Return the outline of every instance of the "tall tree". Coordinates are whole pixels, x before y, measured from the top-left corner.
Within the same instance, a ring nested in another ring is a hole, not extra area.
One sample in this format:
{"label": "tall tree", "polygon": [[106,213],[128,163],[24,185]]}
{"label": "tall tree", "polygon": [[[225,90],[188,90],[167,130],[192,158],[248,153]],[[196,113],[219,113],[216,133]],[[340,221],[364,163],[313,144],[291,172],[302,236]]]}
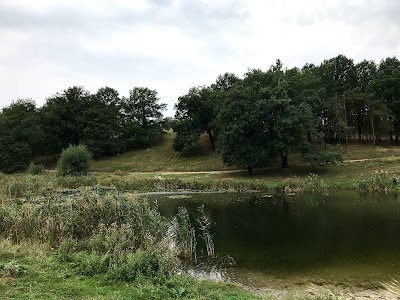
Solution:
{"label": "tall tree", "polygon": [[121,138],[122,131],[121,127],[120,100],[118,92],[116,90],[108,87],[101,88],[89,98],[87,107],[85,111],[83,111],[83,117],[85,121],[85,125],[80,142],[86,145],[94,157],[106,156],[118,153],[123,151],[125,147]]}
{"label": "tall tree", "polygon": [[355,65],[356,70],[357,82],[355,87],[346,91],[345,96],[349,101],[349,112],[350,122],[356,129],[360,143],[362,140],[362,136],[365,132],[365,129],[370,127],[372,132],[375,132],[374,124],[372,120],[376,105],[374,105],[373,96],[371,93],[371,87],[372,83],[376,77],[377,67],[373,61],[365,60]]}
{"label": "tall tree", "polygon": [[391,119],[393,126],[389,134],[391,139],[393,134],[396,136],[396,140],[398,143],[398,138],[400,134],[400,61],[395,57],[389,58],[384,59],[380,62],[375,81],[373,83],[373,89],[377,98],[378,98],[391,110],[393,119]]}
{"label": "tall tree", "polygon": [[294,151],[300,151],[305,159],[317,163],[325,163],[335,158],[319,152],[317,146],[322,142],[322,136],[318,131],[318,119],[312,112],[310,105],[304,102],[295,103],[288,96],[288,84],[280,60],[266,72],[259,70],[251,70],[246,74],[242,84],[232,91],[220,112],[218,117],[219,131],[218,146],[224,161],[227,165],[247,166],[249,172],[254,168],[264,164],[272,157],[281,157],[283,169],[288,167],[288,155]]}
{"label": "tall tree", "polygon": [[28,165],[34,157],[43,151],[44,139],[44,133],[41,127],[40,120],[35,103],[30,99],[21,99],[12,103],[10,106],[3,108],[0,114],[0,169],[2,172],[9,173],[26,169]]}
{"label": "tall tree", "polygon": [[339,56],[324,61],[319,68],[319,73],[321,77],[322,83],[326,91],[326,96],[325,104],[326,108],[325,117],[326,122],[325,127],[325,136],[328,142],[333,139],[337,141],[344,140],[347,144],[348,140],[348,119],[347,100],[344,93],[356,86],[356,71],[353,60],[343,55],[337,55]]}
{"label": "tall tree", "polygon": [[67,89],[48,98],[44,106],[40,110],[44,129],[47,134],[49,151],[57,153],[66,148],[69,144],[78,145],[82,140],[82,135],[87,123],[84,113],[88,108],[91,96],[89,92],[82,87],[75,86]]}
{"label": "tall tree", "polygon": [[212,122],[214,121],[215,115],[215,104],[211,88],[202,86],[204,87],[197,87],[191,88],[187,94],[178,98],[178,102],[175,106],[176,113],[175,114],[175,118],[177,121],[173,129],[177,135],[174,141],[173,148],[177,151],[182,151],[186,146],[191,147],[197,143],[201,134],[207,131],[212,148],[215,148],[213,126]]}
{"label": "tall tree", "polygon": [[148,146],[160,139],[163,131],[162,126],[162,113],[166,108],[166,103],[161,103],[156,90],[152,90],[146,87],[135,87],[129,91],[129,97],[123,97],[121,105],[123,117],[124,117],[123,130],[124,132],[123,137],[127,142],[128,148],[135,148]]}
{"label": "tall tree", "polygon": [[176,122],[173,128],[177,135],[174,141],[173,147],[175,151],[181,151],[186,147],[191,147],[197,144],[201,134],[205,132],[209,137],[210,144],[213,150],[215,149],[216,130],[215,119],[226,94],[230,90],[241,80],[234,73],[226,73],[218,76],[216,82],[209,86],[194,87],[190,89],[188,93],[178,98],[178,102],[175,106],[176,113],[175,116]]}

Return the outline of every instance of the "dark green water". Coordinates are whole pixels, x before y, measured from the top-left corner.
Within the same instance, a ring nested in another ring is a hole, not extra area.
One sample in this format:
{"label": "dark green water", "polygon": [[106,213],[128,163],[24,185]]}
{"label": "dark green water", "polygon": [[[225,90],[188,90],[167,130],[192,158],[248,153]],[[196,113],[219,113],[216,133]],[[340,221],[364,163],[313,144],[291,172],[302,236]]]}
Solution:
{"label": "dark green water", "polygon": [[183,194],[189,198],[174,198],[172,194],[147,195],[151,199],[156,199],[161,213],[167,216],[173,216],[179,206],[185,206],[194,220],[198,214],[197,207],[204,203],[206,212],[215,223],[213,229],[215,250],[219,257],[232,257],[236,263],[232,266],[204,266],[204,270],[196,270],[210,273],[210,277],[218,277],[257,287],[269,287],[280,288],[292,285],[297,286],[312,283],[320,285],[327,284],[357,286],[368,288],[377,287],[384,283],[394,283],[400,274],[400,198],[393,194],[387,195],[365,195],[354,192],[337,192],[327,195],[318,195],[308,194],[289,196],[278,194],[273,195],[256,193],[197,193]]}

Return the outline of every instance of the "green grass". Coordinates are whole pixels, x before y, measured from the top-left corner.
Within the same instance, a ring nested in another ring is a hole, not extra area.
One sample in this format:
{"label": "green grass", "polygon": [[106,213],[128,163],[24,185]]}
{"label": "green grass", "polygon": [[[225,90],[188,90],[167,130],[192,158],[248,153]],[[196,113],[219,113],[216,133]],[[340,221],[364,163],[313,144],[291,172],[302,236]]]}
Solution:
{"label": "green grass", "polygon": [[[69,264],[59,262],[54,254],[54,251],[43,246],[31,244],[13,245],[3,239],[0,249],[0,266],[12,259],[22,266],[24,270],[22,274],[15,278],[0,277],[0,299],[128,299],[228,299],[271,299],[266,296],[257,295],[232,284],[216,283],[209,281],[200,281],[184,276],[174,276],[163,284],[158,285],[151,282],[143,281],[129,283],[108,282],[104,276],[78,276]],[[32,251],[31,246],[37,249]]]}
{"label": "green grass", "polygon": [[[197,149],[181,153],[173,151],[172,145],[175,134],[169,130],[165,135],[163,140],[158,145],[145,149],[133,151],[114,157],[95,161],[93,164],[93,171],[98,172],[106,172],[111,173],[115,171],[132,172],[175,172],[208,171],[234,170],[234,167],[228,167],[224,165],[219,154],[211,150],[208,139],[206,135],[202,135]],[[378,159],[391,160],[396,160],[400,155],[400,147],[384,143],[380,146],[376,146],[366,143],[361,144],[356,141],[352,141],[348,146],[342,145],[345,151],[344,160]],[[296,166],[304,165],[298,154],[293,154],[289,156],[289,165]],[[270,162],[270,167],[280,167],[280,161],[276,159]]]}
{"label": "green grass", "polygon": [[181,153],[173,151],[172,144],[175,134],[171,132],[167,132],[162,142],[157,145],[147,149],[138,150],[119,155],[111,158],[95,161],[93,165],[93,170],[101,172],[113,172],[117,170],[131,172],[143,172],[166,171],[193,171],[216,170],[225,170],[230,169],[222,163],[221,156],[210,149],[206,136],[203,136],[200,142],[201,148],[189,152]]}
{"label": "green grass", "polygon": [[[16,246],[5,240],[0,240],[0,266],[12,260],[22,267],[23,272],[14,278],[0,277],[0,300],[13,299],[141,299],[146,300],[159,299],[238,300],[259,300],[276,299],[271,295],[252,292],[233,284],[212,282],[208,280],[199,280],[185,276],[173,276],[162,284],[157,284],[144,280],[131,283],[111,282],[104,276],[100,275],[94,276],[84,276],[78,275],[70,264],[61,262],[57,258],[54,250],[42,244],[34,244],[24,243]],[[306,299],[315,300],[319,299],[332,300],[337,298],[324,294],[317,296],[287,296],[287,299]]]}

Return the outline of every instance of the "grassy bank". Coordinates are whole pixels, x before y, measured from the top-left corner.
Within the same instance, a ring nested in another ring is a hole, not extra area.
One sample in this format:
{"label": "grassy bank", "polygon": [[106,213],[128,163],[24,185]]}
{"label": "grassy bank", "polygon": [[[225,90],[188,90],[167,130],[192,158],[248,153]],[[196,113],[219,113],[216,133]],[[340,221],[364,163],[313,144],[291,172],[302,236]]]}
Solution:
{"label": "grassy bank", "polygon": [[173,275],[163,282],[157,283],[149,279],[139,279],[133,282],[112,281],[104,275],[88,276],[79,274],[73,265],[60,261],[55,250],[41,244],[26,243],[15,245],[3,239],[0,243],[0,267],[12,261],[19,268],[18,272],[13,276],[6,276],[0,277],[0,299],[145,299],[224,299],[273,299],[268,296],[257,295],[232,284],[218,283],[207,281],[201,281],[185,276]]}
{"label": "grassy bank", "polygon": [[[214,173],[165,173],[161,172],[155,173],[129,173],[118,171],[110,174],[102,173],[93,173],[89,176],[77,177],[60,177],[53,173],[47,173],[35,176],[23,174],[15,175],[0,175],[0,201],[22,197],[45,196],[56,189],[61,194],[63,189],[74,189],[82,187],[94,187],[98,189],[114,189],[120,191],[142,192],[151,191],[252,191],[267,191],[285,190],[288,186],[296,190],[296,186],[306,191],[313,191],[312,185],[320,185],[323,180],[323,189],[351,189],[355,190],[359,189],[361,183],[374,184],[367,181],[383,169],[386,174],[384,180],[386,185],[391,186],[391,175],[400,171],[400,158],[386,158],[384,159],[345,163],[325,167],[297,166],[288,169],[274,168],[269,168],[261,170],[255,170],[253,175],[248,175],[246,171],[229,173],[218,172]],[[315,180],[308,180],[311,174],[317,174]]]}
{"label": "grassy bank", "polygon": [[[22,198],[9,198],[3,195],[0,207],[0,299],[275,299],[271,295],[255,293],[232,284],[202,281],[180,274],[179,267],[181,259],[190,259],[192,253],[184,252],[192,238],[187,241],[185,233],[192,228],[184,213],[171,220],[161,216],[157,209],[131,194],[126,194],[96,186],[87,188],[68,190],[46,190],[46,194],[39,196],[30,195]],[[286,299],[334,299],[329,296],[292,296]],[[170,228],[174,228],[172,234],[168,234]]]}

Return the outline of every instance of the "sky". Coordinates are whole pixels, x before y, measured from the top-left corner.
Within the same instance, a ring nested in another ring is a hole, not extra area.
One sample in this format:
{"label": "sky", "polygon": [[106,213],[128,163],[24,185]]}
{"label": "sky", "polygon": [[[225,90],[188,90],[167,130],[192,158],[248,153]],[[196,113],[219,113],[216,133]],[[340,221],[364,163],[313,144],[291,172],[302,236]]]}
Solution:
{"label": "sky", "polygon": [[394,0],[201,0],[0,0],[0,107],[8,106],[16,99],[32,98],[40,108],[51,95],[75,85],[82,86],[93,93],[102,86],[109,86],[118,90],[121,96],[128,96],[130,88],[142,86],[157,90],[161,101],[169,105],[165,115],[172,116],[179,96],[186,94],[191,87],[212,84],[221,73],[232,72],[241,76],[250,68],[268,69],[279,58],[286,67],[301,67],[306,63],[320,64],[324,60],[343,54],[357,62],[365,59],[378,61],[387,57],[400,56],[400,1]]}

